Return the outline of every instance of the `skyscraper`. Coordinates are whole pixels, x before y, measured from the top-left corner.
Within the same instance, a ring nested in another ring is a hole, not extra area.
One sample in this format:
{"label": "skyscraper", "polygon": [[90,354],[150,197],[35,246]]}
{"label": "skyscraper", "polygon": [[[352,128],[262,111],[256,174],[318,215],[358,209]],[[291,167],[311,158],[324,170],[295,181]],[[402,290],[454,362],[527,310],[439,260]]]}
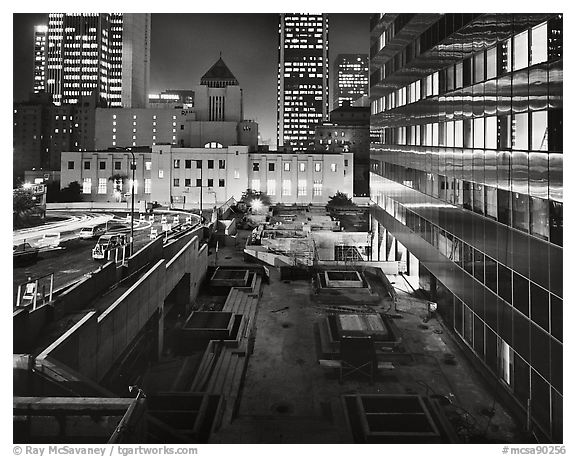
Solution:
{"label": "skyscraper", "polygon": [[371,145],[371,197],[375,204],[372,216],[373,260],[397,260],[437,304],[443,320],[474,363],[506,401],[510,411],[524,420],[540,441],[562,442],[563,387],[562,382],[563,323],[562,246],[563,208],[562,153],[563,91],[562,15],[549,14],[383,14],[371,18],[371,128],[380,130],[380,141]]}
{"label": "skyscraper", "polygon": [[339,54],[335,60],[334,64],[333,83],[333,110],[343,106],[344,101],[350,102],[350,104],[363,96],[368,95],[368,54]]}
{"label": "skyscraper", "polygon": [[36,25],[34,28],[34,77],[33,88],[34,94],[45,90],[46,54],[46,46],[48,27],[45,25]]}
{"label": "skyscraper", "polygon": [[47,60],[45,90],[53,96],[54,104],[77,104],[80,98],[85,97],[96,91],[100,104],[111,107],[145,107],[147,102],[150,58],[150,14],[90,13],[69,14],[49,13]]}
{"label": "skyscraper", "polygon": [[328,119],[328,18],[326,14],[281,14],[279,22],[279,55],[278,78],[278,119],[277,132],[278,146],[290,146],[296,151],[303,151],[314,146],[314,126]]}

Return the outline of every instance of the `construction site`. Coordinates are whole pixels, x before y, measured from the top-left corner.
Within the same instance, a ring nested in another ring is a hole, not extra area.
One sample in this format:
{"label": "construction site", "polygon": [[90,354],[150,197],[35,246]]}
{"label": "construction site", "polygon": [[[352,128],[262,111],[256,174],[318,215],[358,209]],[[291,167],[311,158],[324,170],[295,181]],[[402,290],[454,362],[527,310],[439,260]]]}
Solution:
{"label": "construction site", "polygon": [[121,263],[108,262],[70,288],[55,294],[50,302],[34,309],[24,307],[14,311],[13,399],[14,443],[252,443],[510,443],[523,441],[526,432],[444,324],[433,299],[421,287],[418,277],[405,274],[395,261],[372,261],[368,208],[328,213],[324,207],[279,207],[252,218],[247,228],[238,229],[240,218],[228,208],[218,219],[172,238],[158,237]]}

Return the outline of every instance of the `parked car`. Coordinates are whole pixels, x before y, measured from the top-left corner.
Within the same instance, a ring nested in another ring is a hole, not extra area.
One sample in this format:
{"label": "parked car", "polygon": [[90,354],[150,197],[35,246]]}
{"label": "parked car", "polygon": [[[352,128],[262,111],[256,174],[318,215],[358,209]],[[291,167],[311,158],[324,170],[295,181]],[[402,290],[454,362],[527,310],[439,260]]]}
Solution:
{"label": "parked car", "polygon": [[78,236],[82,239],[93,239],[101,236],[106,233],[106,226],[103,224],[95,226],[89,227],[83,227],[80,231]]}
{"label": "parked car", "polygon": [[40,248],[49,249],[53,249],[59,247],[60,243],[60,233],[50,233],[42,235],[44,236],[36,242],[36,246]]}
{"label": "parked car", "polygon": [[13,263],[17,265],[29,263],[37,260],[39,248],[31,246],[29,242],[24,242],[13,246]]}
{"label": "parked car", "polygon": [[120,234],[117,233],[113,234],[107,234],[100,236],[95,246],[92,251],[92,258],[96,260],[108,260],[108,252],[121,248],[127,244],[127,239],[125,234]]}

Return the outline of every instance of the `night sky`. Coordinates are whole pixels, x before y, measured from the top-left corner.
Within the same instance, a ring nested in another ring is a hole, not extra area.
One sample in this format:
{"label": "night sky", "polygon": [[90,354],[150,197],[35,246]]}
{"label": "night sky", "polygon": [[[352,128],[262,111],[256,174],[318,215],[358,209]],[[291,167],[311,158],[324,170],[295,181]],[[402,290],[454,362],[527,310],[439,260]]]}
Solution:
{"label": "night sky", "polygon": [[[167,89],[187,89],[199,83],[201,77],[216,61],[222,51],[222,57],[244,90],[244,117],[258,122],[262,140],[271,140],[274,146],[276,142],[276,97],[278,54],[278,16],[274,14],[170,14],[153,13],[152,18],[152,31],[150,85],[149,92],[157,93]],[[14,14],[14,87],[13,96],[15,101],[25,100],[32,89],[33,59],[33,28],[35,24],[47,23],[47,14]],[[369,53],[369,14],[342,13],[329,15],[329,40],[330,75],[332,76],[332,62],[339,53]]]}

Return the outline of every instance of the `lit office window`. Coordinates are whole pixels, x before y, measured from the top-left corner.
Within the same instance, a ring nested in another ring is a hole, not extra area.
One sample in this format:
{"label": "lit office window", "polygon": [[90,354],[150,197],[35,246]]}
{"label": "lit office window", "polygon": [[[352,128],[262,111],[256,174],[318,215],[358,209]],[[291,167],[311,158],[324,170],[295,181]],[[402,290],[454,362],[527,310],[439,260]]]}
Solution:
{"label": "lit office window", "polygon": [[151,161],[145,161],[145,169],[148,171],[152,170],[151,169]]}
{"label": "lit office window", "polygon": [[282,189],[282,195],[285,196],[291,196],[291,180],[287,179],[285,180],[283,180]]}
{"label": "lit office window", "polygon": [[284,171],[290,171],[290,169],[291,163],[289,162],[284,162]]}
{"label": "lit office window", "polygon": [[149,178],[145,178],[144,183],[144,193],[146,194],[150,194],[151,192],[151,179]]}
{"label": "lit office window", "polygon": [[322,194],[322,182],[317,180],[315,180],[313,186],[313,196],[321,196]]}
{"label": "lit office window", "polygon": [[251,184],[251,189],[256,192],[260,192],[260,179],[252,179]]}
{"label": "lit office window", "polygon": [[83,194],[90,194],[91,192],[91,178],[83,178]]}
{"label": "lit office window", "polygon": [[298,187],[297,192],[298,196],[306,196],[307,194],[307,181],[304,179],[299,179],[298,182]]}
{"label": "lit office window", "polygon": [[268,195],[273,196],[277,195],[276,194],[276,180],[274,179],[268,179],[267,182],[267,191]]}
{"label": "lit office window", "polygon": [[305,172],[306,170],[306,163],[304,162],[300,162],[299,165],[299,171],[301,172]]}
{"label": "lit office window", "polygon": [[174,168],[180,168],[180,161],[179,159],[175,159],[174,162]]}
{"label": "lit office window", "polygon": [[98,194],[106,194],[107,192],[107,179],[105,178],[99,178],[98,183]]}
{"label": "lit office window", "polygon": [[337,170],[337,164],[335,163],[331,163],[330,167],[332,172],[336,172]]}
{"label": "lit office window", "polygon": [[239,169],[235,169],[234,172],[234,179],[238,179],[240,178],[240,174]]}
{"label": "lit office window", "polygon": [[316,162],[315,165],[315,172],[321,172],[321,164],[320,162]]}

